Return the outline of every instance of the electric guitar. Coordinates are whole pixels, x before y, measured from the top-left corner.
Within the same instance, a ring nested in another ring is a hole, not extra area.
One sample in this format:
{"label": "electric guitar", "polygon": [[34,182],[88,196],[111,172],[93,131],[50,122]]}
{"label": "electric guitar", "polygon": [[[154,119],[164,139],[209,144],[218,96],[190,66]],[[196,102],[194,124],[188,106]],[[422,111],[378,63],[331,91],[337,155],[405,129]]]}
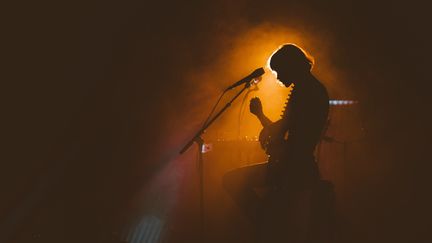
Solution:
{"label": "electric guitar", "polygon": [[267,118],[263,115],[261,102],[259,98],[256,97],[251,99],[250,104],[250,109],[251,113],[255,114],[262,123],[263,127],[259,135],[259,141],[261,146],[269,157],[269,162],[276,161],[282,158],[283,154],[284,145],[286,142],[288,135],[288,129],[286,125],[288,123],[283,119],[279,120],[276,122],[272,122]]}

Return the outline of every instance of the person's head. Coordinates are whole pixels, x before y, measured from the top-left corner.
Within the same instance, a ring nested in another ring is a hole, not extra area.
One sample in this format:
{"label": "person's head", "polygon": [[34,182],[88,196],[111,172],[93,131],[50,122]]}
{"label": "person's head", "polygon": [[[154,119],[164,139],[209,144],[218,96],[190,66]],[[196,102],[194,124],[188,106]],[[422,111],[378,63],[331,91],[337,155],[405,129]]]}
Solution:
{"label": "person's head", "polygon": [[313,58],[302,49],[294,44],[285,44],[278,48],[276,52],[271,56],[269,64],[270,68],[277,73],[277,77],[284,85],[288,87],[292,83],[303,77],[307,74],[309,74],[312,67],[314,63]]}

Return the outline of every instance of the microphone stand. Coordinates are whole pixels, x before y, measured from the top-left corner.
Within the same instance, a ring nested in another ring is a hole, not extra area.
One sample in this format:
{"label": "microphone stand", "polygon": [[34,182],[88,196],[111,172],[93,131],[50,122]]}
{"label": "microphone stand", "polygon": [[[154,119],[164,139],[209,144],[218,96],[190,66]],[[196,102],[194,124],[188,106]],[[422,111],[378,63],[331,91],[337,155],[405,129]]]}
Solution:
{"label": "microphone stand", "polygon": [[200,175],[199,179],[200,191],[200,223],[202,242],[204,242],[205,238],[204,229],[205,231],[204,224],[205,220],[204,219],[204,170],[203,149],[204,141],[201,136],[210,125],[228,109],[232,104],[234,100],[238,98],[245,90],[249,88],[254,81],[254,79],[250,80],[252,81],[247,82],[243,88],[219,111],[213,118],[203,125],[203,127],[199,129],[193,137],[183,148],[179,153],[182,154],[191,147],[194,142],[198,145],[198,161],[199,165],[198,166]]}

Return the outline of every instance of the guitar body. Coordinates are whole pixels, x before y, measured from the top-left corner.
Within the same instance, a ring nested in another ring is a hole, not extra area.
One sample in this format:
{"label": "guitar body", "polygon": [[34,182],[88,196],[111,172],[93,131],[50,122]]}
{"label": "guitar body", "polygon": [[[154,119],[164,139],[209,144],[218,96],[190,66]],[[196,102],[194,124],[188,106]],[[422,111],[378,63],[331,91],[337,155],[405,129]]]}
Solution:
{"label": "guitar body", "polygon": [[259,135],[259,139],[261,146],[269,157],[269,162],[276,161],[280,160],[283,157],[285,145],[288,136],[288,132],[284,125],[283,119],[278,121],[279,122],[272,123],[262,129]]}
{"label": "guitar body", "polygon": [[253,97],[250,102],[250,109],[251,113],[256,115],[260,121],[264,128],[260,131],[259,139],[261,146],[265,151],[269,157],[269,162],[276,161],[280,160],[284,152],[285,144],[287,139],[288,133],[287,121],[284,118],[276,122],[272,122],[263,114],[261,100],[257,97]]}

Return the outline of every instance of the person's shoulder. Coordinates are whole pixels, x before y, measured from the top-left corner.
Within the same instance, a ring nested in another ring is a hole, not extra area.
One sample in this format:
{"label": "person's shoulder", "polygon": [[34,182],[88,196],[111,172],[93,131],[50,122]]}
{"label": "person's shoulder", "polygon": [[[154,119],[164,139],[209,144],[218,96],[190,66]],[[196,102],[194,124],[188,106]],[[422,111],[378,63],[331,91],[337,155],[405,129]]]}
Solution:
{"label": "person's shoulder", "polygon": [[328,92],[326,87],[325,86],[320,80],[316,79],[315,86],[315,90],[319,96],[326,97],[328,100]]}

